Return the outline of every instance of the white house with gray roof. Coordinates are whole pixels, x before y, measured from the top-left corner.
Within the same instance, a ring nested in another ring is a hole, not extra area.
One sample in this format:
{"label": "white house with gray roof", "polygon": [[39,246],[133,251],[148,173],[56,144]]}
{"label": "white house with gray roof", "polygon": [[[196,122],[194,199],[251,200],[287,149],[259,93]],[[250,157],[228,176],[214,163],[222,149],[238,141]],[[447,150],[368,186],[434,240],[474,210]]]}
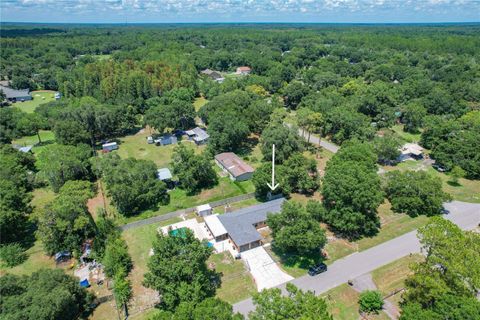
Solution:
{"label": "white house with gray roof", "polygon": [[263,238],[258,231],[258,229],[266,226],[267,214],[270,213],[275,214],[280,212],[284,199],[282,198],[244,208],[225,214],[212,216],[205,219],[206,225],[213,237],[220,240],[226,239],[230,240],[235,250],[239,253],[261,246]]}
{"label": "white house with gray roof", "polygon": [[7,100],[12,102],[23,101],[31,100],[33,99],[30,93],[29,89],[27,89],[19,90],[8,87],[2,86],[0,86],[0,91],[3,91]]}

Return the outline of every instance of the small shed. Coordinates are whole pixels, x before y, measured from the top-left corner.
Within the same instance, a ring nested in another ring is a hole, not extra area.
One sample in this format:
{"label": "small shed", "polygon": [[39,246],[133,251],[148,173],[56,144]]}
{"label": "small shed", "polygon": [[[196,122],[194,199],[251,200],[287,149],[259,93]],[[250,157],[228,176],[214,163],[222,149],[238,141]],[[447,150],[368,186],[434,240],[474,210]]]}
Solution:
{"label": "small shed", "polygon": [[172,179],[172,175],[169,169],[167,168],[162,168],[157,170],[157,176],[159,180],[165,181],[170,180]]}
{"label": "small shed", "polygon": [[173,135],[165,135],[155,140],[156,145],[160,145],[164,146],[165,145],[176,144],[178,141],[177,137]]}
{"label": "small shed", "polygon": [[102,145],[102,150],[105,152],[109,152],[115,150],[119,149],[118,148],[118,144],[116,142],[112,142],[110,143],[106,143]]}
{"label": "small shed", "polygon": [[205,204],[196,207],[196,211],[199,216],[204,217],[212,214],[212,209],[210,205],[209,204]]}

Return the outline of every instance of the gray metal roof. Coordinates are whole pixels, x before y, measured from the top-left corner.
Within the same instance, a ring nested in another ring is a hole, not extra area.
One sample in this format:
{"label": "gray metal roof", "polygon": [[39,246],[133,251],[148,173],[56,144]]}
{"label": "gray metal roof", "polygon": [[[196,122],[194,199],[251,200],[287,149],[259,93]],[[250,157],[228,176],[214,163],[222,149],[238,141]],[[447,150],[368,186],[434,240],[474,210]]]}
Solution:
{"label": "gray metal roof", "polygon": [[172,175],[169,169],[167,168],[162,168],[157,170],[157,175],[158,179],[162,180],[167,180],[172,179]]}
{"label": "gray metal roof", "polygon": [[280,212],[282,204],[285,199],[282,198],[244,208],[225,214],[217,216],[227,231],[230,237],[238,247],[262,239],[262,237],[254,226],[255,223],[264,222],[267,217],[267,213],[276,213]]}
{"label": "gray metal roof", "polygon": [[23,98],[29,96],[30,96],[29,89],[18,90],[14,89],[8,87],[0,86],[0,90],[3,91],[7,99],[19,98]]}
{"label": "gray metal roof", "polygon": [[209,136],[206,131],[198,127],[196,127],[193,129],[192,130],[195,134],[194,140],[197,141],[203,141],[209,138]]}

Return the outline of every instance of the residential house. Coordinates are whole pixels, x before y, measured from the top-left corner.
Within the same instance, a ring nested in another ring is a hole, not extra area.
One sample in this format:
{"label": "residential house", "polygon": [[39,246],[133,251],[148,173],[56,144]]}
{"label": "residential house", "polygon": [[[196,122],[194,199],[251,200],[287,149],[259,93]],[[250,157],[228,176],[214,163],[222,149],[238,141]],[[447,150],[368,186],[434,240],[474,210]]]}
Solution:
{"label": "residential house", "polygon": [[401,147],[400,152],[401,150],[401,155],[399,156],[398,161],[413,160],[419,160],[423,158],[423,153],[424,149],[419,145],[415,143],[407,143]]}
{"label": "residential house", "polygon": [[251,73],[251,68],[247,66],[241,66],[236,69],[236,74],[241,75],[247,75]]}
{"label": "residential house", "polygon": [[201,70],[201,74],[205,75],[213,80],[217,82],[222,83],[225,79],[221,74],[220,72],[208,69],[206,69],[202,71]]}
{"label": "residential house", "polygon": [[[275,200],[244,208],[228,213],[216,216],[218,218],[213,218],[205,219],[206,225],[214,237],[218,237],[221,239],[225,237],[229,239],[235,249],[238,253],[249,250],[262,245],[263,238],[257,230],[266,226],[267,214],[270,213],[275,214],[280,212],[284,199],[282,198]],[[217,223],[217,219],[222,224],[223,230]],[[226,237],[225,235],[224,230],[226,231]]]}
{"label": "residential house", "polygon": [[206,143],[208,140],[209,136],[206,131],[198,127],[193,128],[193,129],[185,131],[185,132],[189,138],[189,140],[193,140],[197,145],[200,145]]}
{"label": "residential house", "polygon": [[232,181],[244,181],[249,179],[252,177],[254,170],[251,166],[246,163],[235,154],[231,152],[225,152],[227,153],[222,153],[215,156],[215,161],[222,170],[227,173]]}
{"label": "residential house", "polygon": [[9,87],[4,86],[0,86],[0,90],[1,92],[2,90],[5,95],[7,100],[11,102],[25,101],[33,99],[30,93],[29,89],[16,90]]}

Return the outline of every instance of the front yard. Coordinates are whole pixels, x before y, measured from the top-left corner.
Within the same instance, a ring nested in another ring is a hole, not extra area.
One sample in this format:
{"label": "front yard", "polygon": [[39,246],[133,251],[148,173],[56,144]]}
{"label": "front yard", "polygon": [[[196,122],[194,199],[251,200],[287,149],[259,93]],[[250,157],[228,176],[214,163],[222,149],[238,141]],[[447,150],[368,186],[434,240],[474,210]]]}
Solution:
{"label": "front yard", "polygon": [[[371,273],[373,280],[377,287],[384,297],[391,293],[404,287],[404,281],[411,273],[409,266],[413,263],[421,260],[421,255],[410,255],[402,258],[375,270]],[[324,297],[335,320],[348,320],[360,318],[358,300],[360,294],[347,284],[343,284],[328,291],[321,296]],[[401,297],[401,292],[400,292],[386,299],[398,308]],[[372,320],[389,319],[385,312],[381,311],[378,315],[367,315],[367,319]]]}

